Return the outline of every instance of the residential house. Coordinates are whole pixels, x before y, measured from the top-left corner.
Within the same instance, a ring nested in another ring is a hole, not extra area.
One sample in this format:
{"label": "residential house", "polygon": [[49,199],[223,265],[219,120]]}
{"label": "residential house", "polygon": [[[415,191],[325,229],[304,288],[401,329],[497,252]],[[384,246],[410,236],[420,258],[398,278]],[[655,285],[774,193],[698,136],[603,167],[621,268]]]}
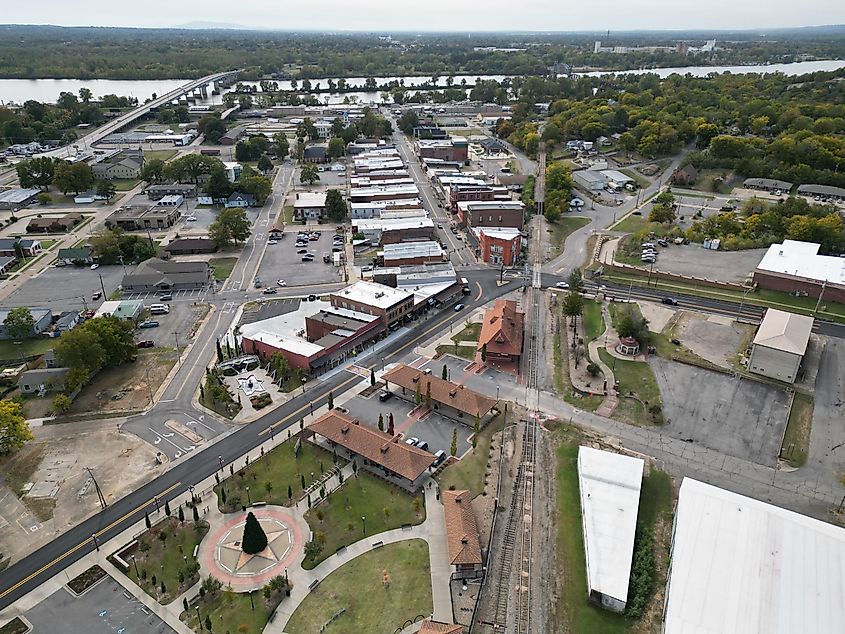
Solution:
{"label": "residential house", "polygon": [[698,171],[692,164],[688,164],[676,170],[671,177],[672,183],[678,186],[686,187],[695,184],[698,177]]}
{"label": "residential house", "polygon": [[64,367],[58,367],[54,368],[45,368],[28,370],[20,374],[18,381],[18,386],[22,394],[34,394],[54,392],[59,392],[64,390],[66,376],[71,369]]}
{"label": "residential house", "polygon": [[[41,334],[50,327],[52,320],[52,310],[45,308],[30,308],[30,313],[34,321],[33,328],[25,338],[35,337]],[[0,308],[0,340],[8,340],[13,338],[6,332],[5,321],[13,308]]]}
{"label": "residential house", "polygon": [[256,202],[255,198],[252,195],[239,192],[233,192],[225,202],[225,208],[246,208],[255,206]]}
{"label": "residential house", "polygon": [[0,256],[17,257],[22,254],[25,257],[32,257],[42,252],[41,242],[36,239],[6,238],[0,238]]}
{"label": "residential house", "polygon": [[210,285],[213,279],[213,271],[207,262],[179,262],[167,261],[157,258],[151,258],[136,266],[132,273],[125,275],[122,284],[122,289],[125,293],[191,290],[203,289]]}
{"label": "residential house", "polygon": [[77,247],[63,248],[58,250],[58,261],[68,264],[80,263],[85,264],[93,263],[94,260],[92,248],[90,246],[84,245],[85,246]]}
{"label": "residential house", "polygon": [[54,233],[67,232],[83,220],[84,216],[78,212],[72,212],[60,217],[44,217],[32,219],[28,224],[26,229],[27,233]]}
{"label": "residential house", "polygon": [[478,528],[472,507],[472,499],[469,490],[446,490],[441,492],[441,499],[444,509],[449,561],[452,579],[464,579],[480,577],[483,573],[483,558]]}
{"label": "residential house", "polygon": [[499,299],[485,313],[477,348],[486,358],[486,363],[494,368],[498,365],[519,366],[523,344],[524,322],[524,313],[518,310],[516,301]]}
{"label": "residential house", "polygon": [[95,313],[95,317],[112,316],[121,320],[137,322],[140,317],[145,307],[143,300],[109,300],[102,303]]}
{"label": "residential house", "polygon": [[207,238],[179,238],[171,242],[163,249],[168,256],[208,253],[212,253],[217,251],[217,245],[211,240]]}
{"label": "residential house", "polygon": [[296,199],[294,202],[294,220],[317,220],[323,217],[325,212],[326,192],[302,192],[296,194]]}
{"label": "residential house", "polygon": [[429,476],[428,470],[435,460],[434,455],[402,441],[398,435],[394,436],[360,424],[357,420],[333,410],[328,412],[309,425],[303,433],[313,442],[332,450],[340,449],[349,458],[355,460],[368,470],[410,491],[417,491]]}
{"label": "residential house", "polygon": [[15,264],[19,260],[14,256],[0,256],[0,275],[5,275]]}

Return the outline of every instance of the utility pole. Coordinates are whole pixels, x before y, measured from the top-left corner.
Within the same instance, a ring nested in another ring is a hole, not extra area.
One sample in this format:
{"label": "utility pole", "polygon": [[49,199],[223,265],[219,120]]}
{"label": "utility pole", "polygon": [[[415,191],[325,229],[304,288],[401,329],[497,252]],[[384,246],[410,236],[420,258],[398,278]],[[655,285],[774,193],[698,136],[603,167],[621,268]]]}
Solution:
{"label": "utility pole", "polygon": [[90,467],[84,467],[89,474],[94,484],[98,497],[99,502],[102,510],[106,510],[107,504],[101,490],[95,477],[93,471]]}
{"label": "utility pole", "polygon": [[151,387],[151,383],[149,375],[149,367],[145,368],[145,372],[151,405],[154,403],[154,398],[153,393]]}
{"label": "utility pole", "polygon": [[815,317],[820,307],[824,292],[825,292],[827,282],[826,278],[823,282],[822,287],[820,291],[818,299],[813,312],[813,316]]}
{"label": "utility pole", "polygon": [[107,298],[103,280],[102,275],[103,274],[98,274],[100,280],[102,292],[103,294],[103,301],[107,300]]}
{"label": "utility pole", "polygon": [[178,337],[178,332],[173,332],[175,339],[177,351],[177,359],[179,363],[179,364],[181,368],[181,357],[179,344]]}

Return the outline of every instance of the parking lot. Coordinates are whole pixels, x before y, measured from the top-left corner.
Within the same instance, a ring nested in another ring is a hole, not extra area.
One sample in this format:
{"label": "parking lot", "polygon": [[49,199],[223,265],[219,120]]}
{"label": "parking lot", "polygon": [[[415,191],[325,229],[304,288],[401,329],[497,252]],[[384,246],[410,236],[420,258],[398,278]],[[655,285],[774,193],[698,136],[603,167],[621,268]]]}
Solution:
{"label": "parking lot", "polygon": [[[191,331],[196,321],[205,309],[201,306],[197,306],[191,301],[169,301],[170,313],[163,315],[149,315],[144,318],[157,321],[160,326],[153,328],[139,328],[136,333],[136,340],[152,340],[157,347],[165,347],[176,348],[178,338],[178,344],[181,350],[188,344]],[[144,301],[147,306],[157,301],[153,295]]]}
{"label": "parking lot", "polygon": [[715,280],[742,283],[749,277],[761,260],[767,249],[754,249],[738,251],[713,251],[696,244],[684,245],[675,245],[670,243],[669,247],[658,247],[655,268],[660,270],[678,274]]}
{"label": "parking lot", "polygon": [[332,252],[334,230],[323,227],[319,240],[309,241],[307,247],[302,247],[315,256],[313,262],[302,262],[302,255],[296,252],[302,249],[295,247],[296,235],[289,232],[277,244],[268,245],[259,269],[258,276],[265,287],[273,285],[280,279],[285,280],[287,286],[306,286],[343,281],[343,267],[337,267],[323,262],[323,254]]}
{"label": "parking lot", "polygon": [[[7,308],[20,306],[49,308],[55,313],[70,310],[96,309],[121,283],[124,271],[121,265],[104,265],[95,270],[85,267],[66,266],[61,268],[49,267],[37,276],[24,282],[10,282],[21,285],[3,301],[2,305]],[[105,286],[105,296],[93,301],[93,293],[102,291]]]}
{"label": "parking lot", "polygon": [[139,632],[163,634],[175,631],[154,614],[110,577],[106,577],[78,598],[74,597],[67,589],[63,588],[47,597],[25,613],[25,618],[33,624],[32,632],[84,632],[90,634],[134,633]]}
{"label": "parking lot", "polygon": [[404,438],[416,437],[429,443],[428,451],[435,453],[440,449],[450,456],[453,430],[457,429],[457,456],[461,456],[472,446],[468,438],[472,433],[471,425],[456,422],[433,412],[421,419],[411,413],[416,407],[412,401],[407,401],[396,395],[381,403],[378,398],[378,392],[367,398],[359,396],[344,403],[344,407],[348,409],[351,416],[372,427],[377,429],[379,413],[383,415],[386,430],[390,412],[394,417],[394,432],[402,434]]}
{"label": "parking lot", "polygon": [[725,454],[767,466],[775,467],[788,415],[789,396],[785,391],[774,386],[653,357],[650,362],[658,382],[667,424],[663,431],[672,436],[694,444],[700,444]]}

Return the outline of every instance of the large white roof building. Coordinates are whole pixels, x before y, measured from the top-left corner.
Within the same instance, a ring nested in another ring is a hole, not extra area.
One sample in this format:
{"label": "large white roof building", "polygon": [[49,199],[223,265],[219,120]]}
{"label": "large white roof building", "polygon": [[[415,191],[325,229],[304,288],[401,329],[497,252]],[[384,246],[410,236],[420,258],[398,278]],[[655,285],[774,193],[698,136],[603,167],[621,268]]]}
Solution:
{"label": "large white roof building", "polygon": [[624,611],[627,598],[644,464],[642,459],[581,446],[578,455],[578,471],[587,572],[588,592],[591,599],[600,603],[604,607],[617,612]]}
{"label": "large white roof building", "polygon": [[843,285],[845,281],[845,258],[831,256],[819,255],[820,244],[814,243],[790,240],[784,240],[782,244],[772,244],[757,267],[757,271],[780,274],[817,281]]}
{"label": "large white roof building", "polygon": [[676,513],[670,572],[664,615],[664,633],[669,634],[831,634],[844,632],[845,613],[845,529],[685,477],[681,487]]}

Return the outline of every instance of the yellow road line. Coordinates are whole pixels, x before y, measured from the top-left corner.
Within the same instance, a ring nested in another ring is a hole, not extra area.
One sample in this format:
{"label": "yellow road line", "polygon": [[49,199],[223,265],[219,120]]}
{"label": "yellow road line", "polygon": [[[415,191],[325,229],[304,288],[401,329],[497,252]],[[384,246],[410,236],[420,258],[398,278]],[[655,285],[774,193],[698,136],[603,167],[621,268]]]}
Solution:
{"label": "yellow road line", "polygon": [[[75,552],[91,540],[86,539],[68,550],[40,568],[1,593],[0,598],[4,597],[18,588],[44,572],[59,562]],[[179,486],[181,482],[176,483],[153,498],[138,506],[99,531],[94,534],[98,536],[103,534],[145,506],[154,501],[156,497],[163,496]]]}

